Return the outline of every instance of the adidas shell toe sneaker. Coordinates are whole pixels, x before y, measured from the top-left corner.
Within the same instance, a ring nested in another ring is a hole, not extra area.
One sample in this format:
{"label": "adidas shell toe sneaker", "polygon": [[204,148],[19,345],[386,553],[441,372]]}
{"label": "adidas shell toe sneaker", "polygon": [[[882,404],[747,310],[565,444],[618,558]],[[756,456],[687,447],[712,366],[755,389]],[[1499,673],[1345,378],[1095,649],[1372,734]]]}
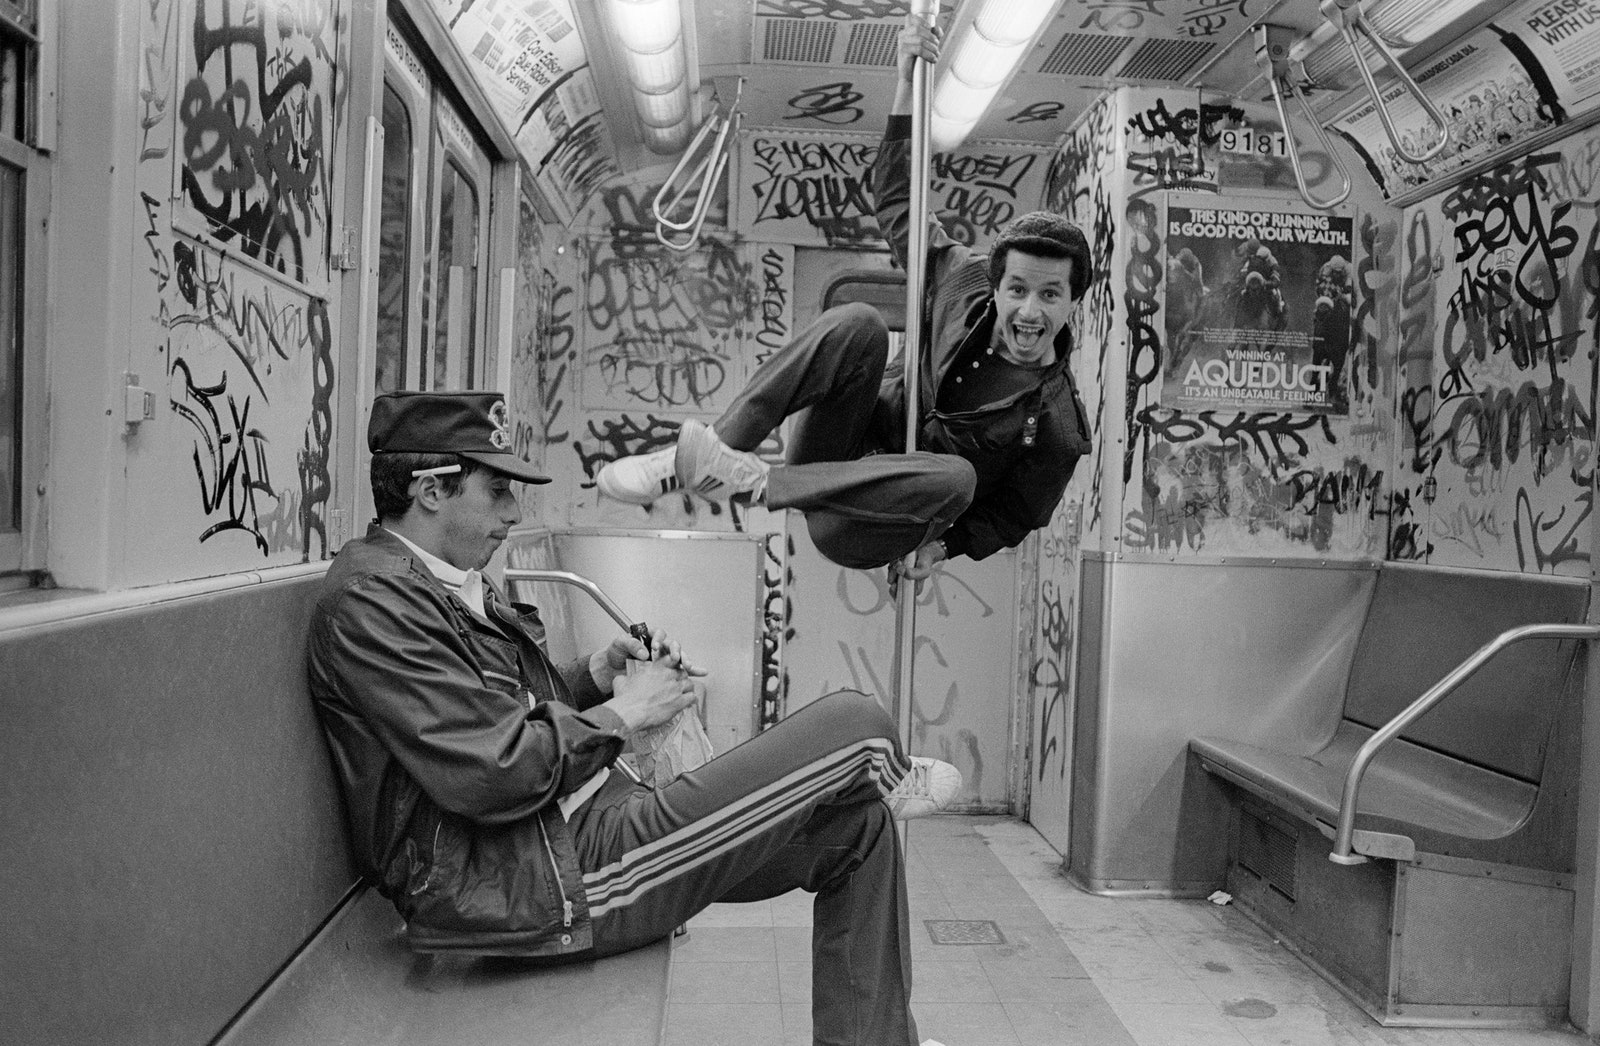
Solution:
{"label": "adidas shell toe sneaker", "polygon": [[650,453],[625,457],[605,463],[596,476],[597,487],[602,494],[615,500],[638,505],[646,505],[681,488],[675,469],[676,447],[670,446]]}

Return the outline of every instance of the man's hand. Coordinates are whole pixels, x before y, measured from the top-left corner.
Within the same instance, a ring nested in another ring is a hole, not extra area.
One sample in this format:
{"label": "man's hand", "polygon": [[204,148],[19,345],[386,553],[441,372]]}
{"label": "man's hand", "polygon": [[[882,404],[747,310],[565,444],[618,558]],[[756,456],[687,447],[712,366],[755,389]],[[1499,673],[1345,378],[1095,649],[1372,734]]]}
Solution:
{"label": "man's hand", "polygon": [[908,12],[905,25],[898,36],[898,71],[899,77],[896,94],[890,110],[891,114],[904,114],[910,112],[910,98],[914,64],[917,58],[925,59],[931,65],[937,61],[943,35],[936,25],[923,21],[914,14]]}
{"label": "man's hand", "polygon": [[614,682],[614,697],[602,706],[616,712],[623,720],[626,732],[630,734],[640,729],[664,724],[679,712],[695,703],[697,699],[695,676],[664,657],[654,661],[639,661],[631,672],[617,676]]}
{"label": "man's hand", "polygon": [[934,573],[938,564],[948,558],[946,549],[942,541],[936,539],[917,548],[912,564],[907,566],[903,559],[891,562],[888,567],[889,582],[892,590],[896,588],[902,578],[916,581],[915,593],[920,594],[924,581]]}
{"label": "man's hand", "polygon": [[694,676],[703,676],[707,674],[705,669],[690,666],[683,661],[679,644],[675,641],[669,641],[663,630],[655,629],[651,636],[651,648],[648,652],[643,643],[631,635],[625,634],[619,635],[606,647],[594,652],[590,659],[590,673],[601,693],[612,693],[616,679],[626,673],[629,661],[648,661],[654,658]]}
{"label": "man's hand", "polygon": [[612,693],[616,678],[626,673],[628,660],[649,661],[649,653],[642,642],[630,635],[622,634],[613,639],[609,645],[594,652],[590,658],[590,673],[600,691],[604,693]]}

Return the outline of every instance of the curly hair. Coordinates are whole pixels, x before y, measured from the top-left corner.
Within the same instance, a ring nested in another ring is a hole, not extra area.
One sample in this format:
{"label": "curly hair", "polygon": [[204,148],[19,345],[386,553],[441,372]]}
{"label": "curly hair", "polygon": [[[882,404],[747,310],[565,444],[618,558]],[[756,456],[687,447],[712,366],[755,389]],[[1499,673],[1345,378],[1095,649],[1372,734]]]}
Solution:
{"label": "curly hair", "polygon": [[387,452],[374,454],[371,462],[370,475],[376,513],[379,520],[394,519],[405,515],[413,501],[410,488],[415,479],[413,471],[459,465],[462,471],[437,475],[441,487],[447,498],[458,495],[466,478],[486,466],[455,453],[429,453]]}
{"label": "curly hair", "polygon": [[991,286],[997,288],[1004,275],[1007,255],[1013,250],[1036,257],[1072,259],[1073,264],[1068,288],[1074,301],[1081,300],[1090,285],[1093,265],[1088,241],[1083,231],[1073,222],[1061,215],[1047,211],[1034,211],[1018,217],[1002,230],[990,249],[988,273]]}

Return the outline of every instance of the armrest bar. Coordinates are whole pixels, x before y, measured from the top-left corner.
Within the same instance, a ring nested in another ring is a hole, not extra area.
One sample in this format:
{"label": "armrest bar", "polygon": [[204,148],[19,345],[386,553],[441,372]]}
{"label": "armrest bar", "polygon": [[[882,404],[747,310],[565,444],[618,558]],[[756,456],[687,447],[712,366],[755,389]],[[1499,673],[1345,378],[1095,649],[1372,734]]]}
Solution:
{"label": "armrest bar", "polygon": [[633,622],[609,596],[592,581],[575,573],[559,570],[524,568],[507,568],[502,572],[507,583],[518,581],[533,581],[570,584],[581,589],[591,596],[625,631],[634,632],[637,623]]}
{"label": "armrest bar", "polygon": [[1357,802],[1362,781],[1369,765],[1383,746],[1395,738],[1408,726],[1454,691],[1486,663],[1511,644],[1528,639],[1544,638],[1592,640],[1600,639],[1600,626],[1571,624],[1538,624],[1517,627],[1504,632],[1480,648],[1410,705],[1376,731],[1358,750],[1347,773],[1343,788],[1334,849],[1328,858],[1335,863],[1350,865],[1366,862],[1366,858],[1352,852]]}

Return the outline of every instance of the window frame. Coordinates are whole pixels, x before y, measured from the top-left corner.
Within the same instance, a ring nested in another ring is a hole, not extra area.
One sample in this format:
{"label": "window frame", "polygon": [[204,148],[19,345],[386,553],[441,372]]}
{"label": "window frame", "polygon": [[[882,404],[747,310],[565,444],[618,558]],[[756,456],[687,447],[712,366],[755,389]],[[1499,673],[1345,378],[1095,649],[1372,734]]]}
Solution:
{"label": "window frame", "polygon": [[46,280],[50,269],[46,231],[51,204],[53,164],[48,150],[54,145],[55,4],[46,0],[33,10],[36,24],[31,28],[16,18],[20,5],[8,3],[0,7],[0,32],[28,39],[32,44],[22,107],[26,115],[26,141],[0,134],[0,161],[18,170],[22,178],[20,229],[22,266],[19,274],[18,311],[21,452],[18,460],[19,516],[17,529],[0,531],[0,591],[30,582],[46,569],[47,535],[45,505],[48,426],[46,412],[49,384],[45,338]]}
{"label": "window frame", "polygon": [[[487,335],[489,276],[489,244],[492,236],[490,198],[493,181],[493,162],[485,145],[477,140],[459,105],[451,101],[441,83],[434,82],[428,130],[429,143],[425,275],[422,285],[421,324],[423,342],[421,384],[412,387],[427,388],[482,386],[488,362]],[[450,319],[451,303],[435,291],[441,282],[439,236],[445,222],[443,180],[451,167],[473,191],[475,203],[475,239],[473,254],[476,270],[472,283],[468,328],[464,333],[447,326],[446,378],[443,386],[436,381],[439,321]]]}
{"label": "window frame", "polygon": [[[402,285],[400,367],[396,377],[398,389],[416,388],[415,377],[419,373],[420,333],[416,315],[415,289],[424,256],[425,227],[422,222],[423,204],[426,188],[425,168],[417,158],[419,129],[415,104],[418,98],[411,84],[401,75],[391,56],[387,61],[379,92],[380,126],[383,102],[392,92],[405,118],[410,147],[407,153],[411,158],[407,172],[406,218]],[[382,188],[380,183],[380,199],[375,213],[378,225],[375,248],[381,252],[383,209]],[[388,132],[386,128],[383,132],[385,148],[376,152],[375,161],[382,165],[387,157]],[[380,307],[383,287],[381,270],[375,264],[376,286]],[[372,384],[376,387],[377,346],[374,346]]]}

